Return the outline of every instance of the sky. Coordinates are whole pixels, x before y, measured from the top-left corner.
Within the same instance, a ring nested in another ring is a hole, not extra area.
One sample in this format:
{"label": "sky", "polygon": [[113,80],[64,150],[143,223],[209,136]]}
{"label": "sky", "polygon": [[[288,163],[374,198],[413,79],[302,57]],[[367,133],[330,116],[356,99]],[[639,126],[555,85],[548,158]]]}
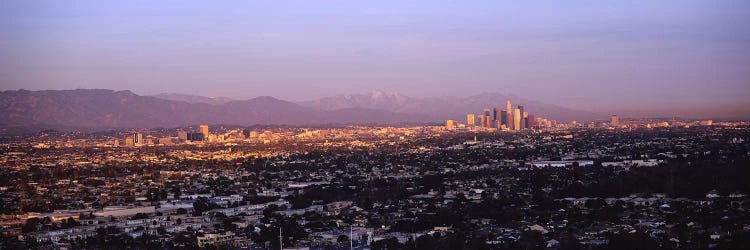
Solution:
{"label": "sky", "polygon": [[377,90],[395,91],[413,97],[466,96],[487,92],[511,93],[526,98],[576,109],[598,112],[617,112],[648,115],[722,111],[737,115],[750,114],[750,0],[695,1],[689,0],[635,1],[305,1],[22,1],[0,1],[0,90],[26,89],[31,90],[88,88],[127,90],[146,95],[166,92],[243,99],[266,95],[294,101]]}

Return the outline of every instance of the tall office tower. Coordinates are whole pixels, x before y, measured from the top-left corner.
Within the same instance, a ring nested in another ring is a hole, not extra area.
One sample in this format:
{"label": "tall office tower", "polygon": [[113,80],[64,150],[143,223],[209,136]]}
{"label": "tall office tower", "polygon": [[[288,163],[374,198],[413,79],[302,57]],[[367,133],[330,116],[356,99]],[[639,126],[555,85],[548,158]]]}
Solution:
{"label": "tall office tower", "polygon": [[136,133],[132,134],[132,136],[134,145],[140,145],[145,144],[143,140],[143,136],[142,133]]}
{"label": "tall office tower", "polygon": [[499,121],[501,120],[502,112],[500,108],[494,108],[493,111],[493,120],[495,121]]}
{"label": "tall office tower", "polygon": [[532,128],[536,127],[537,122],[535,116],[530,114],[529,114],[527,118],[527,124],[528,128]]}
{"label": "tall office tower", "polygon": [[484,127],[485,116],[483,114],[479,114],[475,117],[477,117],[476,122],[477,120],[476,125],[478,127]]}
{"label": "tall office tower", "polygon": [[475,115],[473,114],[467,114],[467,126],[472,127],[476,126],[475,125]]}
{"label": "tall office tower", "polygon": [[517,109],[514,109],[513,121],[514,123],[513,128],[514,126],[514,130],[520,130],[521,126],[521,114],[520,109],[516,108]]}
{"label": "tall office tower", "polygon": [[482,126],[486,128],[490,128],[491,126],[492,125],[488,122],[491,120],[491,113],[490,109],[483,109],[484,117],[482,121]]}
{"label": "tall office tower", "polygon": [[508,126],[508,119],[507,112],[506,110],[502,110],[500,114],[501,116],[500,124],[504,125]]}
{"label": "tall office tower", "polygon": [[510,130],[515,130],[514,123],[515,125],[514,117],[514,113],[512,108],[507,114],[507,119],[508,124],[507,124]]}
{"label": "tall office tower", "polygon": [[187,140],[187,132],[183,131],[178,131],[178,139],[185,141]]}
{"label": "tall office tower", "polygon": [[528,112],[522,112],[522,117],[523,123],[522,128],[529,128]]}
{"label": "tall office tower", "polygon": [[520,123],[519,121],[520,127],[517,129],[523,129],[525,128],[524,119],[523,121],[524,115],[523,117],[524,111],[524,106],[520,105],[519,104],[518,108],[520,111]]}
{"label": "tall office tower", "polygon": [[506,102],[506,107],[507,115],[506,113],[507,119],[507,124],[510,130],[514,130],[515,128],[513,127],[514,123],[513,118],[513,111],[512,107],[511,102],[512,101],[508,100]]}
{"label": "tall office tower", "polygon": [[208,139],[209,135],[209,129],[208,125],[200,125],[200,133],[202,133],[205,139]]}
{"label": "tall office tower", "polygon": [[613,127],[617,127],[619,124],[619,119],[617,115],[612,115],[611,120],[611,126]]}
{"label": "tall office tower", "polygon": [[511,101],[509,100],[507,100],[506,103],[506,111],[507,109],[508,113],[512,113],[513,112],[512,109]]}
{"label": "tall office tower", "polygon": [[455,124],[454,120],[446,120],[446,129],[450,130],[454,130],[455,128]]}

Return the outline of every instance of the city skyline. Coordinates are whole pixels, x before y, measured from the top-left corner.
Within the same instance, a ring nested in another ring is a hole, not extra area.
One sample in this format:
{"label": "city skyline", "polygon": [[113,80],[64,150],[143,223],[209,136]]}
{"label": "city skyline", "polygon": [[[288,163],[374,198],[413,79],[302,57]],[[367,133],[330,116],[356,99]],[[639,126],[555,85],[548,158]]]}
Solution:
{"label": "city skyline", "polygon": [[[451,95],[422,98],[404,95],[402,93],[379,90],[373,90],[369,92],[344,94],[338,94],[314,100],[299,101],[283,100],[272,96],[262,95],[246,99],[235,99],[221,96],[215,97],[176,93],[162,93],[154,95],[140,95],[129,90],[87,89],[52,90],[29,90],[24,88],[17,90],[0,90],[0,94],[18,97],[16,93],[37,93],[90,92],[109,91],[131,93],[145,97],[152,97],[164,100],[186,102],[192,104],[202,104],[222,105],[229,102],[246,101],[268,98],[284,102],[297,104],[303,107],[321,110],[331,110],[355,108],[361,108],[392,112],[403,112],[398,110],[399,106],[409,109],[406,113],[419,113],[423,111],[414,111],[415,102],[423,105],[432,102],[460,101],[480,97],[496,96],[501,97],[496,102],[508,97],[525,102],[532,102],[536,105],[542,105],[550,107],[554,107],[585,114],[586,118],[554,118],[567,121],[572,120],[586,121],[597,120],[608,120],[611,114],[616,113],[623,118],[670,118],[693,119],[742,120],[750,119],[750,106],[737,105],[723,106],[718,108],[710,107],[697,108],[688,105],[682,108],[691,112],[675,111],[658,106],[650,107],[639,112],[635,112],[631,110],[616,109],[598,112],[582,109],[568,105],[528,99],[514,94],[491,92],[485,92],[467,96],[461,96]],[[441,117],[430,122],[441,122]],[[496,110],[492,110],[494,119]],[[452,118],[460,118],[453,114]],[[335,105],[329,107],[325,105]]]}
{"label": "city skyline", "polygon": [[[621,120],[613,116],[615,122],[581,123],[552,123],[535,129],[506,132],[491,128],[469,129],[449,119],[444,126],[410,126],[274,127],[250,128],[201,125],[189,128],[164,129],[112,130],[93,133],[48,131],[0,140],[4,198],[0,199],[3,228],[2,247],[12,249],[65,246],[70,249],[146,246],[166,249],[228,247],[243,249],[283,249],[282,246],[348,249],[514,249],[576,246],[580,249],[643,246],[648,249],[747,248],[748,222],[743,208],[748,201],[748,122]],[[519,104],[513,110],[514,116],[521,114]],[[485,122],[491,117],[482,109]]]}
{"label": "city skyline", "polygon": [[147,1],[0,1],[0,249],[318,249],[322,250],[627,249],[750,249],[750,66],[750,0],[574,1],[439,0],[431,1],[211,1],[184,0]]}

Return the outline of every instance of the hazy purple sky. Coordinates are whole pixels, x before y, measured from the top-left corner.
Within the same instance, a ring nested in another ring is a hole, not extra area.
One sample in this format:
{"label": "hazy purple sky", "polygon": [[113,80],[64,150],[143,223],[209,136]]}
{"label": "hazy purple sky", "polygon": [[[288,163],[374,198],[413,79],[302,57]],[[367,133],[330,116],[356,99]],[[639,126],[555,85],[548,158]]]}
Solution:
{"label": "hazy purple sky", "polygon": [[140,94],[168,92],[241,98],[269,95],[288,100],[306,100],[325,96],[382,89],[419,97],[451,95],[466,96],[483,92],[506,92],[532,99],[590,111],[622,110],[632,112],[655,107],[670,112],[723,107],[734,112],[747,112],[750,100],[750,1],[691,1],[687,0],[669,1],[402,1],[221,1],[122,1],[0,1],[0,89],[58,89],[87,88],[128,89]]}

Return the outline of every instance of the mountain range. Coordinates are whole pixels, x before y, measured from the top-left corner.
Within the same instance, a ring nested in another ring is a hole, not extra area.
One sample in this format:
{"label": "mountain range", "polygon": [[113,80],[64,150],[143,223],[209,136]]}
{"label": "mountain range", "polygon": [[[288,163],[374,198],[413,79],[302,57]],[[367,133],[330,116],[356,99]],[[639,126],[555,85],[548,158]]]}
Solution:
{"label": "mountain range", "polygon": [[235,100],[228,98],[215,98],[178,94],[161,94],[153,96],[138,95],[130,91],[119,91],[99,89],[77,89],[73,90],[45,90],[41,91],[11,90],[0,92],[0,128],[6,131],[22,128],[45,129],[49,128],[92,129],[175,127],[199,124],[222,124],[246,126],[259,124],[276,125],[369,124],[438,124],[447,119],[465,120],[465,113],[480,113],[484,108],[505,107],[505,100],[510,99],[516,105],[521,104],[531,113],[539,116],[562,120],[585,120],[595,118],[594,114],[523,99],[512,95],[489,93],[462,98],[456,97],[414,98],[392,92],[376,91],[365,94],[339,95],[310,101],[292,102],[264,96],[246,100]]}
{"label": "mountain range", "polygon": [[513,106],[523,105],[526,111],[539,117],[544,117],[563,121],[572,120],[590,120],[598,117],[594,113],[576,110],[531,100],[509,94],[493,93],[485,93],[467,97],[457,97],[449,96],[443,97],[415,98],[402,95],[396,92],[373,91],[366,94],[340,95],[310,101],[300,102],[300,105],[321,110],[333,110],[345,108],[364,108],[389,111],[399,113],[406,113],[432,115],[438,121],[449,119],[465,120],[466,113],[481,113],[483,109],[499,107],[505,109],[507,100],[511,100]]}
{"label": "mountain range", "polygon": [[208,97],[192,95],[173,93],[161,93],[153,96],[154,97],[167,100],[180,101],[191,103],[203,103],[215,105],[225,104],[226,103],[235,100],[227,97]]}

